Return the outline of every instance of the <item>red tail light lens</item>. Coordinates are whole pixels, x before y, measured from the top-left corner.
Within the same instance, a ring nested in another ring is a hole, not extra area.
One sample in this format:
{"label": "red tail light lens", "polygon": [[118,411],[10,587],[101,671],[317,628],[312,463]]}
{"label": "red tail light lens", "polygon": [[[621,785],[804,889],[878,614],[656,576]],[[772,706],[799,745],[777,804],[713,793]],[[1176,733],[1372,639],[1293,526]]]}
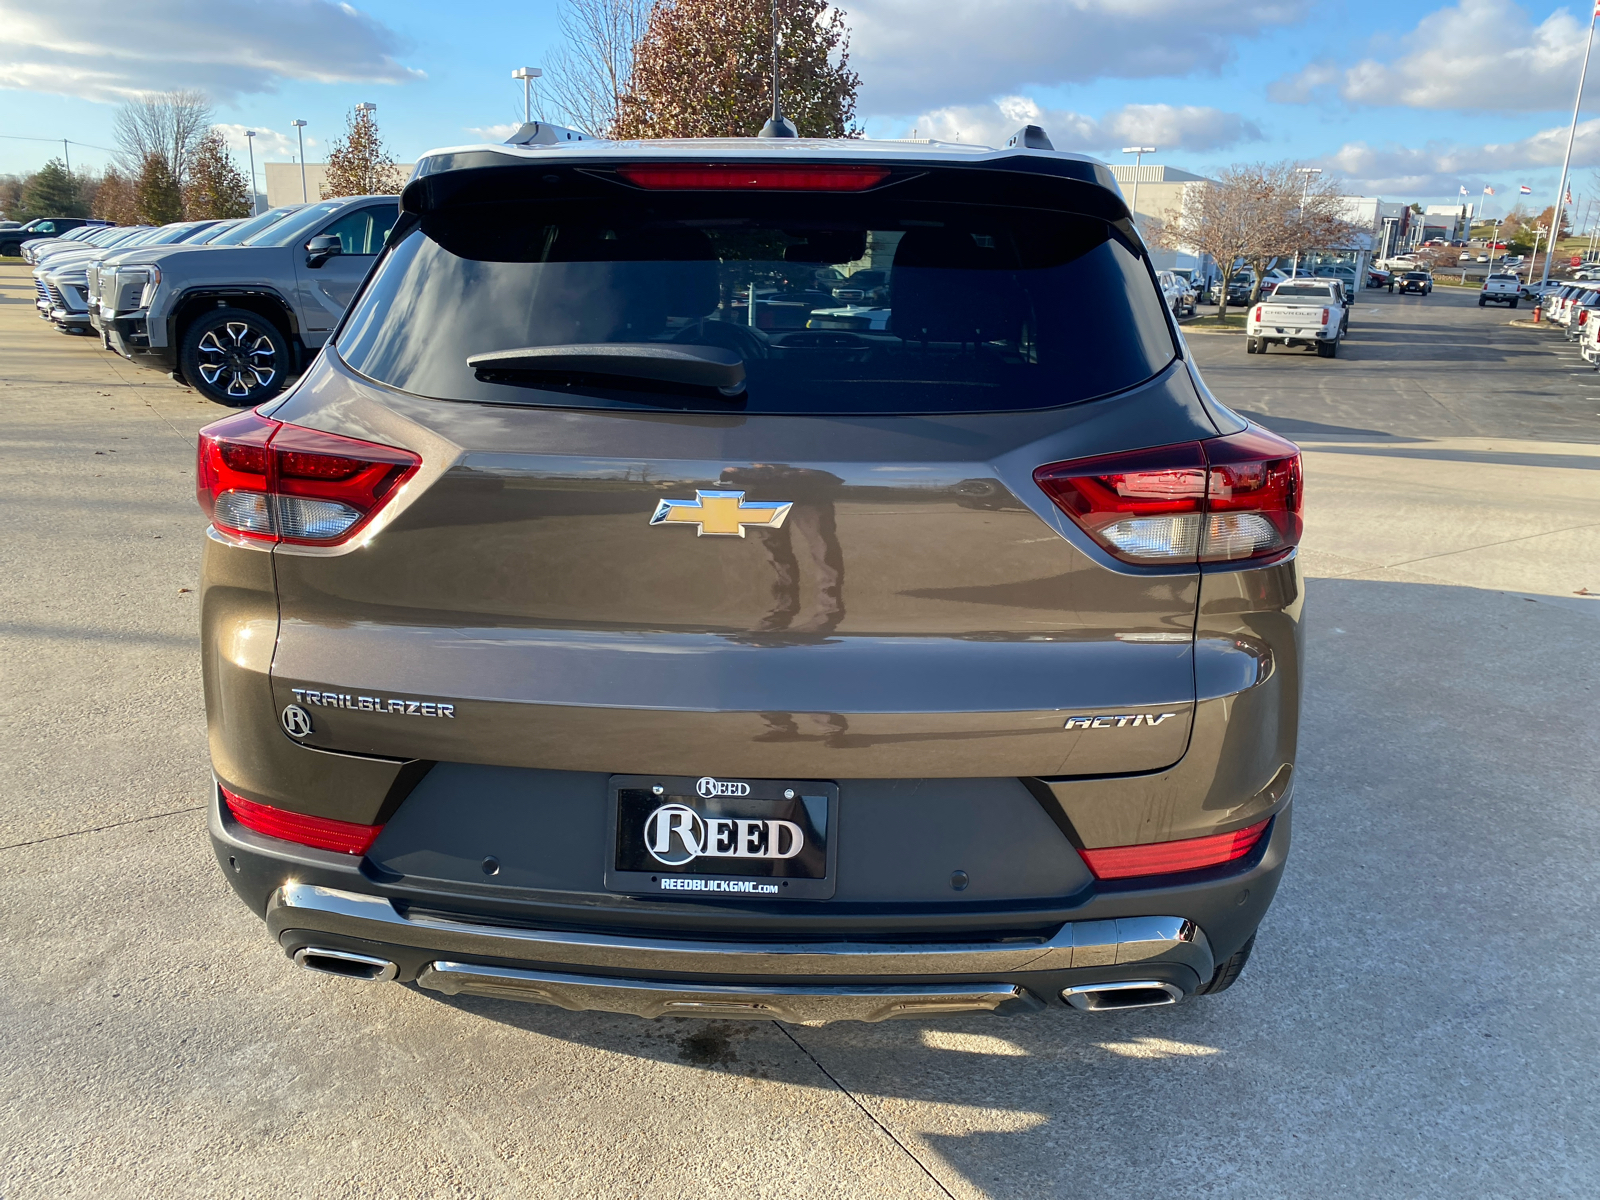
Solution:
{"label": "red tail light lens", "polygon": [[1321,322],[1325,327],[1329,321],[1329,311],[1327,308],[1323,308]]}
{"label": "red tail light lens", "polygon": [[1108,848],[1079,850],[1080,855],[1096,879],[1106,880],[1173,873],[1216,866],[1244,857],[1255,847],[1270,823],[1270,818],[1247,828],[1228,833],[1175,841]]}
{"label": "red tail light lens", "polygon": [[382,830],[383,825],[367,825],[296,813],[248,800],[222,788],[224,800],[233,816],[245,827],[264,835],[311,847],[354,855],[364,855]]}
{"label": "red tail light lens", "polygon": [[1262,306],[1258,305],[1255,310],[1254,316],[1254,320],[1259,323],[1262,319]]}
{"label": "red tail light lens", "polygon": [[1237,561],[1276,555],[1298,544],[1302,530],[1303,481],[1298,447],[1254,425],[1240,434],[1128,453],[1050,464],[1036,469],[1033,478],[1053,503],[1109,553],[1126,562],[1152,564]]}
{"label": "red tail light lens", "polygon": [[848,192],[864,191],[881,183],[890,173],[886,167],[862,164],[816,165],[803,164],[785,165],[690,164],[660,163],[656,164],[632,164],[618,168],[618,175],[636,186],[656,190],[806,190]]}
{"label": "red tail light lens", "polygon": [[257,541],[318,545],[339,544],[357,534],[421,465],[421,457],[410,451],[274,421],[251,410],[214,423],[200,431],[197,461],[197,499],[216,528]]}

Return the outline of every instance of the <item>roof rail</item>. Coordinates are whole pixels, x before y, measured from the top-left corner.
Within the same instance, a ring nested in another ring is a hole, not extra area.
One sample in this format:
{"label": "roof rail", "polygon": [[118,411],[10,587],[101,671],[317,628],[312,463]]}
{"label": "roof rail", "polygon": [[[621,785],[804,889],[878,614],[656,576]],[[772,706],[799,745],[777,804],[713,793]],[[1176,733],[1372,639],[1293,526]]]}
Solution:
{"label": "roof rail", "polygon": [[595,140],[592,135],[568,128],[537,121],[531,121],[521,125],[519,129],[508,138],[504,144],[511,145],[546,145],[585,140]]}
{"label": "roof rail", "polygon": [[1053,151],[1055,149],[1049,137],[1041,127],[1032,124],[1023,126],[1006,141],[1006,148],[1021,148]]}

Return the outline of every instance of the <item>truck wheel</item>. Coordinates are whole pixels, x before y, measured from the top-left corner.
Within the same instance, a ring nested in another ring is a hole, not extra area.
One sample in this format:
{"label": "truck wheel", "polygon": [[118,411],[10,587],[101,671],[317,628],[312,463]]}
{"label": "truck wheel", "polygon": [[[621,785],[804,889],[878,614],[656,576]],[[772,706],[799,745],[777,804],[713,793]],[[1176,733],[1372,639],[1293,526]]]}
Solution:
{"label": "truck wheel", "polygon": [[1518,308],[1519,304],[1519,300],[1514,298],[1509,303],[1509,307],[1513,309]]}
{"label": "truck wheel", "polygon": [[1480,297],[1478,303],[1478,307],[1482,308],[1485,307],[1486,303],[1485,299]]}
{"label": "truck wheel", "polygon": [[1248,337],[1246,343],[1246,348],[1247,354],[1258,354],[1262,352],[1262,344],[1259,338],[1252,337]]}
{"label": "truck wheel", "polygon": [[1319,357],[1332,358],[1337,356],[1339,343],[1336,341],[1325,341],[1316,343],[1316,351]]}
{"label": "truck wheel", "polygon": [[188,326],[182,341],[179,362],[184,380],[213,402],[236,407],[252,407],[265,401],[283,389],[290,360],[289,343],[276,325],[256,312],[226,306],[207,313]]}
{"label": "truck wheel", "polygon": [[1250,957],[1257,936],[1253,933],[1240,949],[1222,963],[1217,966],[1211,979],[1196,989],[1195,995],[1213,995],[1221,992],[1232,986],[1242,972]]}

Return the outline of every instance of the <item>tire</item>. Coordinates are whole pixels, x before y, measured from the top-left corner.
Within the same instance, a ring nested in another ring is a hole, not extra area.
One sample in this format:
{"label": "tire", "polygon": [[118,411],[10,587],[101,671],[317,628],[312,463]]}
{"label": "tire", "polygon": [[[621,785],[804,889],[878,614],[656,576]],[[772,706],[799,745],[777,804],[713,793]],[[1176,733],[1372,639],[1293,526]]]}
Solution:
{"label": "tire", "polygon": [[1257,935],[1252,933],[1251,937],[1235,953],[1222,963],[1217,965],[1211,979],[1196,989],[1195,995],[1214,995],[1226,990],[1235,983],[1250,958]]}
{"label": "tire", "polygon": [[1338,352],[1339,343],[1336,339],[1335,341],[1325,341],[1316,343],[1316,352],[1319,357],[1330,358],[1336,357]]}
{"label": "tire", "polygon": [[1261,354],[1265,353],[1265,344],[1260,338],[1254,337],[1247,337],[1246,348],[1248,354]]}
{"label": "tire", "polygon": [[1486,306],[1486,302],[1482,297],[1478,302],[1478,307],[1483,308]]}
{"label": "tire", "polygon": [[1512,309],[1517,309],[1519,306],[1519,301],[1516,299],[1512,299],[1509,303],[1509,307]]}
{"label": "tire", "polygon": [[190,324],[183,336],[178,365],[185,381],[212,402],[235,407],[253,407],[276,395],[284,387],[290,363],[290,342],[276,324],[255,312],[226,306],[206,313]]}

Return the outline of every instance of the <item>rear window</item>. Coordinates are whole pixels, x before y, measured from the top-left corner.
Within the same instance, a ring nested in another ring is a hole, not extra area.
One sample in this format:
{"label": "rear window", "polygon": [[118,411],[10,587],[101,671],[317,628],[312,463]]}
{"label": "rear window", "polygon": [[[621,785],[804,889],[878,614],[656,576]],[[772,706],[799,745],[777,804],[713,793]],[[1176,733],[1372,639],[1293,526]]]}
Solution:
{"label": "rear window", "polygon": [[[1144,259],[1104,220],[1049,211],[864,195],[695,194],[473,206],[426,216],[382,261],[338,336],[338,352],[354,370],[411,393],[443,399],[590,407],[656,407],[802,413],[952,412],[1055,407],[1118,391],[1151,378],[1176,356],[1164,301]],[[736,401],[659,380],[532,377],[519,382],[468,367],[473,354],[598,343],[653,343],[729,350],[743,359],[747,389]]]}
{"label": "rear window", "polygon": [[1332,289],[1326,286],[1317,286],[1281,284],[1274,291],[1273,295],[1274,299],[1292,299],[1299,298],[1321,300],[1327,300],[1332,298]]}

